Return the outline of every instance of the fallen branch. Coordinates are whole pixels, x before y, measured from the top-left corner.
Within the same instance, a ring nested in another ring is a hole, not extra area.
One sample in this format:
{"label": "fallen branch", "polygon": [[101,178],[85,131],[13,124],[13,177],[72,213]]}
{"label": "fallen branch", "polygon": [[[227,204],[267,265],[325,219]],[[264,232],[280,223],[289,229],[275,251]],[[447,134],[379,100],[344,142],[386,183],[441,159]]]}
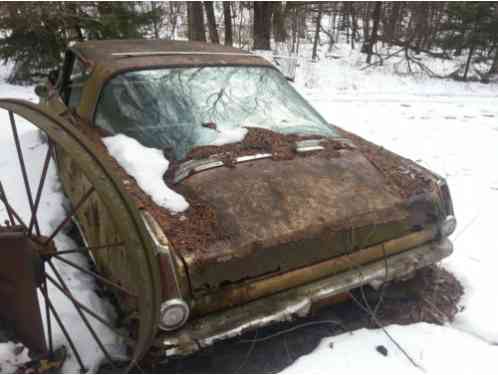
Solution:
{"label": "fallen branch", "polygon": [[[376,61],[365,66],[359,69],[362,71],[372,66],[378,65],[380,63],[381,66],[385,61],[403,51],[403,47],[395,52],[392,53],[388,55],[383,59],[379,60],[381,61]],[[379,56],[381,56],[377,53],[374,55]]]}
{"label": "fallen branch", "polygon": [[406,48],[410,50],[415,51],[418,53],[422,52],[432,57],[438,58],[446,60],[451,60],[451,57],[445,52],[440,52],[442,53],[435,52],[425,49],[411,45],[409,41],[393,40],[380,39],[380,41],[382,41],[386,43],[404,48]]}

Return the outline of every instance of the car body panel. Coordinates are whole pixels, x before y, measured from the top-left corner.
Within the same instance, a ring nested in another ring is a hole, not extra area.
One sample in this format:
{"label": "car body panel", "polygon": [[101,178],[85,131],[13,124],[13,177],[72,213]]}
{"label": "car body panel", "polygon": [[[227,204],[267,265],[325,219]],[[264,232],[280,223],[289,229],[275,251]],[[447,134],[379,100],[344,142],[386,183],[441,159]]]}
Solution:
{"label": "car body panel", "polygon": [[315,307],[321,304],[344,300],[344,296],[353,288],[378,281],[386,282],[392,280],[401,279],[419,269],[438,262],[451,254],[454,248],[448,239],[438,241],[434,241],[408,250],[390,257],[372,262],[359,268],[351,268],[341,273],[332,275],[319,280],[298,286],[292,289],[250,302],[242,306],[229,309],[192,320],[183,328],[177,332],[159,334],[154,345],[158,350],[162,350],[165,356],[184,356],[208,347],[221,340],[239,336],[248,331],[263,327],[275,323],[291,321],[309,315]]}
{"label": "car body panel", "polygon": [[[186,249],[174,235],[180,224],[194,219],[191,209],[179,215],[174,215],[155,205],[108,153],[93,122],[94,114],[102,88],[116,74],[131,70],[172,66],[204,66],[237,65],[272,67],[266,60],[237,49],[199,43],[156,41],[96,41],[77,44],[68,50],[67,59],[80,59],[88,69],[78,108],[70,109],[64,104],[60,85],[64,84],[64,71],[57,86],[51,87],[45,105],[52,112],[64,115],[94,143],[99,154],[107,159],[135,205],[141,210],[148,229],[155,239],[163,299],[182,298],[191,305],[193,319],[210,316],[215,312],[251,303],[254,307],[254,301],[287,291],[286,296],[294,296],[294,291],[325,279],[332,280],[337,275],[400,255],[413,248],[428,253],[440,239],[440,224],[453,210],[444,179],[410,161],[336,127],[343,137],[350,140],[354,147],[342,149],[333,155],[319,150],[297,155],[288,160],[258,159],[230,166],[226,165],[185,176],[170,187],[189,198],[194,197],[211,210],[224,237],[193,249]],[[95,201],[77,218],[89,243],[112,241],[113,234],[102,202]],[[60,176],[66,193],[74,204],[82,193],[85,183],[65,155],[58,153]],[[119,257],[109,252],[100,257],[102,264],[124,277],[126,265],[120,263]],[[347,276],[341,288],[348,290]],[[358,284],[351,279],[349,289]],[[245,313],[254,314],[252,306]]]}
{"label": "car body panel", "polygon": [[[230,168],[220,168],[204,171],[184,180],[177,189],[187,192],[186,196],[194,195],[207,202],[214,208],[218,225],[227,237],[195,252],[178,248],[188,267],[193,293],[202,293],[248,279],[279,274],[394,238],[400,237],[418,228],[435,223],[436,217],[425,211],[423,217],[409,208],[408,201],[386,188],[384,178],[358,150],[341,150],[338,157],[328,157],[324,154],[296,157],[292,160],[278,161],[264,159],[246,163]],[[432,197],[428,194],[429,204]]]}

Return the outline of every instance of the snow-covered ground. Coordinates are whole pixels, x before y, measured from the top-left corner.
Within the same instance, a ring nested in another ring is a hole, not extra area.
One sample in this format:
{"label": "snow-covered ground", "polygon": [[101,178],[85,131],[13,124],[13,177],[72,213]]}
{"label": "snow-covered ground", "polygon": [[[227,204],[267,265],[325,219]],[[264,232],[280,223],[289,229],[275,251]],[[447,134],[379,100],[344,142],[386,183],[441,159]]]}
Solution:
{"label": "snow-covered ground", "polygon": [[[359,373],[369,369],[382,374],[399,373],[468,373],[495,374],[498,368],[498,302],[495,289],[498,284],[498,241],[496,237],[496,212],[498,205],[498,84],[464,83],[420,77],[396,76],[381,70],[359,70],[349,59],[320,62],[315,67],[305,64],[298,72],[295,85],[315,107],[331,122],[424,165],[447,179],[452,195],[458,226],[451,238],[454,244],[454,254],[442,264],[463,283],[465,291],[461,304],[463,311],[457,314],[454,322],[444,327],[422,323],[404,327],[396,326],[387,327],[388,331],[421,367],[417,369],[392,343],[382,330],[362,330],[325,339],[314,352],[301,358],[285,371],[304,373]],[[388,356],[384,357],[375,350],[377,345],[384,345],[388,350]]]}
{"label": "snow-covered ground", "polygon": [[[297,73],[295,86],[329,121],[422,164],[447,178],[454,201],[455,210],[459,225],[452,237],[456,252],[442,264],[457,276],[466,290],[462,302],[463,311],[458,313],[453,323],[443,327],[422,323],[406,326],[391,326],[386,329],[420,366],[416,368],[389,340],[382,330],[362,330],[325,339],[314,352],[297,360],[286,372],[323,373],[327,372],[356,373],[366,370],[385,373],[442,373],[452,371],[458,373],[496,373],[498,359],[498,302],[494,289],[498,282],[498,241],[495,237],[496,223],[495,214],[498,204],[498,84],[465,83],[414,76],[393,75],[395,59],[381,68],[360,69],[359,56],[340,46],[331,54],[342,58],[322,58],[318,64],[309,64],[303,59]],[[54,171],[50,170],[49,199],[44,200],[41,220],[47,228],[53,228],[62,216],[64,202]],[[9,130],[7,116],[0,117],[0,177],[8,176],[17,161],[15,153],[4,146]],[[30,128],[21,134],[27,151],[38,154],[38,162],[31,166],[30,174],[38,178],[43,156],[43,146]],[[105,311],[96,299],[94,293],[86,289],[91,281],[66,273],[65,275],[81,293],[83,301]],[[0,366],[3,371],[10,371],[21,358],[14,355],[14,346],[0,343]],[[19,97],[35,100],[32,88],[24,88],[0,83],[0,97]],[[95,364],[101,356],[92,340],[82,334],[78,336],[87,349],[85,355]],[[23,190],[13,182],[6,190],[14,192],[11,199],[23,200]],[[453,70],[442,63],[430,62],[431,69],[443,74]],[[69,238],[62,234],[56,239],[62,248],[74,247]],[[380,355],[375,348],[380,345],[386,346],[388,356]],[[76,313],[71,307],[64,307],[69,319]],[[70,361],[66,370],[74,370],[75,362]],[[61,271],[70,272],[60,265]],[[6,75],[0,71],[0,79]]]}

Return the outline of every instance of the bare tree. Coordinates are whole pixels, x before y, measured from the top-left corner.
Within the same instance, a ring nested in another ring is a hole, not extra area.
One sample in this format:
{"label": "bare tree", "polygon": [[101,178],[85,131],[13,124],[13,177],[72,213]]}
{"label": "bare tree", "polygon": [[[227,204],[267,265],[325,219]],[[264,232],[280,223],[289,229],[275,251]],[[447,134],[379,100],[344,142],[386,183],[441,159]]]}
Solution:
{"label": "bare tree", "polygon": [[373,48],[376,42],[377,42],[379,22],[380,22],[381,10],[382,2],[378,1],[375,4],[375,6],[373,14],[373,23],[372,32],[370,37],[368,41],[367,60],[366,59],[367,64],[371,64],[371,59],[373,52]]}
{"label": "bare tree", "polygon": [[272,18],[273,4],[270,2],[254,2],[253,5],[254,9],[253,30],[254,46],[253,44],[253,49],[270,50],[270,38],[272,22]]}
{"label": "bare tree", "polygon": [[188,28],[188,34],[189,40],[196,41],[201,41],[206,42],[205,28],[204,23],[204,17],[202,3],[200,2],[192,2],[188,2],[187,8]]}
{"label": "bare tree", "polygon": [[210,40],[212,43],[219,44],[219,38],[217,29],[216,20],[214,12],[213,3],[212,1],[203,1],[204,4],[206,15],[208,27]]}
{"label": "bare tree", "polygon": [[318,9],[315,22],[315,30],[313,46],[312,59],[314,61],[316,61],[317,57],[317,48],[320,36],[320,31],[322,12],[322,4],[318,5]]}
{"label": "bare tree", "polygon": [[284,42],[287,38],[287,32],[285,27],[285,23],[286,13],[285,6],[283,2],[273,2],[273,33],[275,42]]}
{"label": "bare tree", "polygon": [[229,1],[223,1],[223,7],[224,19],[225,31],[224,36],[225,34],[224,44],[227,46],[232,46],[233,44],[232,18],[231,9],[231,5]]}

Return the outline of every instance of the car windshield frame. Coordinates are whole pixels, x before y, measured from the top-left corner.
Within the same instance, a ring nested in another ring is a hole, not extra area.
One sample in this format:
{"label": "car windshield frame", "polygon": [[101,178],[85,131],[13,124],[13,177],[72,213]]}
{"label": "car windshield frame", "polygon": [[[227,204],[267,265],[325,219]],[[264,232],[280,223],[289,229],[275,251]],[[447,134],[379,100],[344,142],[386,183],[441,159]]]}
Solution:
{"label": "car windshield frame", "polygon": [[[321,115],[303,96],[294,86],[290,84],[283,74],[275,67],[271,65],[245,64],[207,65],[179,65],[143,67],[132,69],[120,70],[109,76],[101,87],[97,98],[93,113],[93,126],[103,130],[110,135],[125,133],[121,131],[110,131],[109,129],[98,124],[99,109],[102,108],[104,97],[106,93],[106,89],[112,85],[114,80],[121,79],[129,74],[161,71],[174,70],[189,70],[238,68],[241,69],[259,69],[262,73],[264,70],[274,72],[268,74],[276,74],[275,81],[280,79],[280,84],[285,83],[285,88],[289,91],[283,94],[291,93],[294,99],[300,102],[303,110],[306,111],[319,122],[322,132],[316,131],[310,131],[310,127],[302,131],[297,131],[281,132],[284,134],[297,134],[314,135],[318,138],[333,138],[340,137],[334,126],[328,123]],[[179,161],[184,160],[189,151],[197,147],[212,145],[217,146],[222,144],[203,143],[199,144],[193,144],[188,151],[174,157]],[[266,127],[254,125],[247,126],[239,124],[233,128],[267,128]],[[167,149],[168,145],[157,146],[144,144],[144,146],[162,149]],[[142,143],[138,137],[130,135],[133,138]],[[235,140],[223,144],[238,142]],[[320,128],[315,125],[313,130]],[[294,128],[296,126],[289,126],[288,129]],[[269,130],[277,131],[274,128]],[[201,124],[203,128],[205,124]]]}

